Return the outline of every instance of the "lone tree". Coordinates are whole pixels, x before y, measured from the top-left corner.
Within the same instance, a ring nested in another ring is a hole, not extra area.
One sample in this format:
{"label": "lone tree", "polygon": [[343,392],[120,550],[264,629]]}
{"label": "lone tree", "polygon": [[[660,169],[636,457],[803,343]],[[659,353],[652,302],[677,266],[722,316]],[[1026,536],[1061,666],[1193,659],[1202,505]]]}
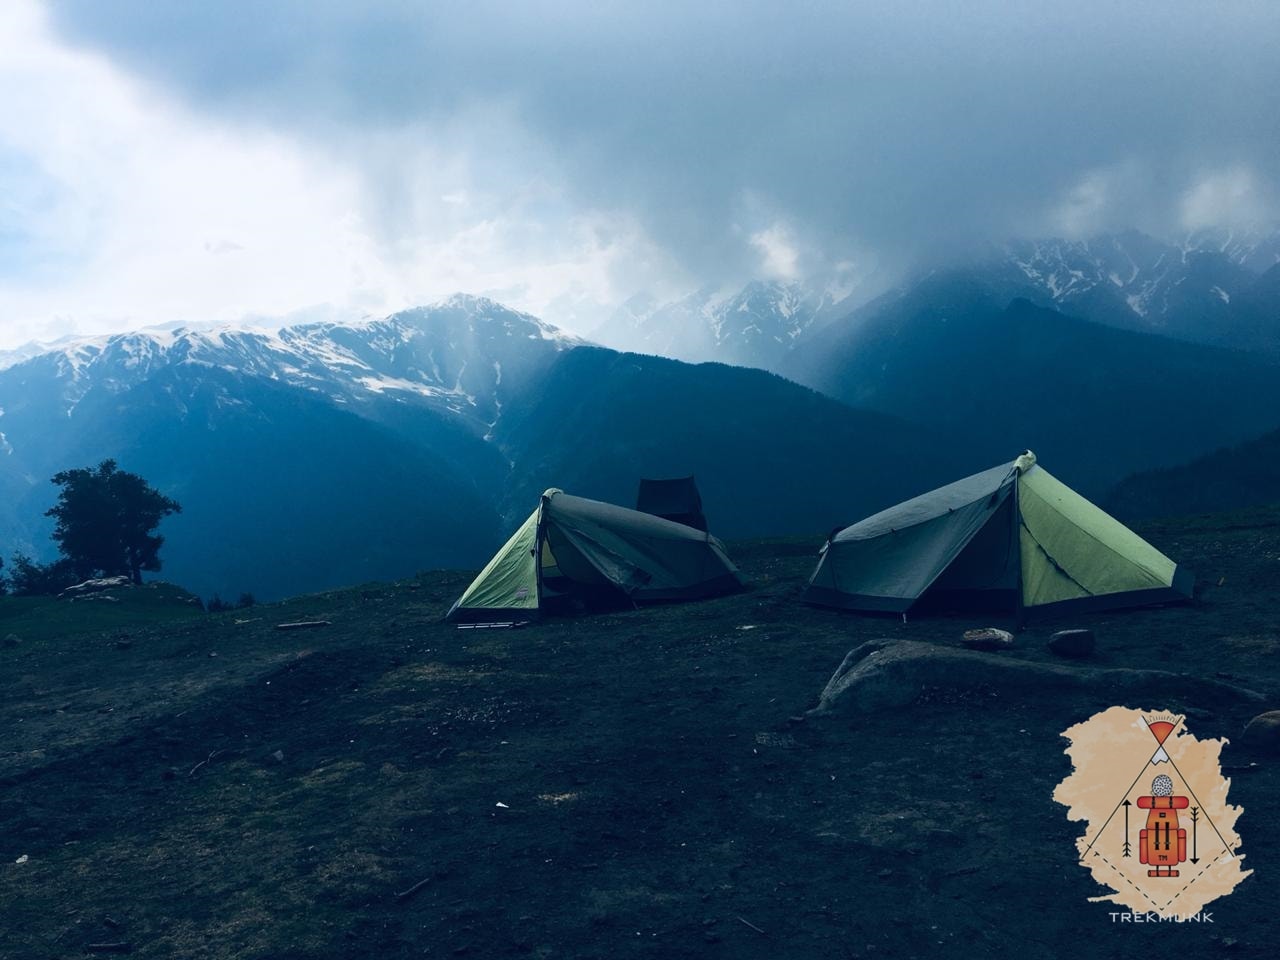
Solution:
{"label": "lone tree", "polygon": [[155,490],[139,476],[118,469],[115,461],[108,458],[95,467],[63,471],[53,477],[52,482],[61,488],[57,504],[46,513],[57,521],[53,538],[78,577],[129,575],[134,583],[141,583],[141,571],[158,571],[162,567],[157,553],[165,540],[153,532],[165,516],[182,511],[178,503]]}

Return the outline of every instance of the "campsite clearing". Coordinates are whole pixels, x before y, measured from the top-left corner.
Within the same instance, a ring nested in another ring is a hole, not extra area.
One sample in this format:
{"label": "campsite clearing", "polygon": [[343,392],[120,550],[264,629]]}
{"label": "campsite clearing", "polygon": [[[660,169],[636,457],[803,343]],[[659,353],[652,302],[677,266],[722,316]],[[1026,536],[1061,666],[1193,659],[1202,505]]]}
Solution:
{"label": "campsite clearing", "polygon": [[[1280,852],[1280,762],[1246,754],[1237,741],[1255,707],[1206,701],[1129,704],[1186,711],[1198,737],[1231,737],[1222,755],[1252,877],[1212,907],[1213,924],[1119,925],[1087,898],[1103,892],[1075,862],[1075,825],[1050,795],[1070,768],[1059,733],[1096,709],[1087,692],[996,698],[977,690],[926,689],[914,704],[869,714],[791,721],[811,706],[848,650],[880,636],[959,646],[962,631],[1000,620],[871,618],[797,603],[820,543],[816,540],[729,544],[749,592],[700,602],[541,622],[520,630],[460,631],[440,620],[474,573],[443,573],[308,597],[260,609],[244,624],[233,613],[138,624],[125,648],[114,643],[119,629],[88,622],[0,649],[0,898],[5,956],[39,959],[81,956],[89,944],[130,943],[133,957],[292,960],[354,957],[500,957],[809,958],[1051,955],[1083,936],[1090,956],[1131,956],[1156,950],[1194,956],[1270,957],[1278,935],[1271,870]],[[1280,693],[1280,509],[1143,526],[1138,532],[1212,583],[1200,605],[1084,615],[1024,630],[1004,656],[1064,665],[1045,645],[1054,630],[1080,625],[1098,637],[1089,667],[1151,667],[1222,680]],[[276,632],[275,623],[322,620],[326,629]],[[0,636],[13,608],[0,600]]]}

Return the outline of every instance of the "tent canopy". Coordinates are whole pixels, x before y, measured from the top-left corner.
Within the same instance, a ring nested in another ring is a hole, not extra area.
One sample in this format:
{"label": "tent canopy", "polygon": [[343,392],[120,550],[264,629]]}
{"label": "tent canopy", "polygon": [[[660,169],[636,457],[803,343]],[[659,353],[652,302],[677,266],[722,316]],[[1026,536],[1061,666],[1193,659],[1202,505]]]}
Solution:
{"label": "tent canopy", "polygon": [[704,513],[700,494],[693,475],[687,477],[664,479],[640,479],[635,510],[706,531],[708,527]]}
{"label": "tent canopy", "polygon": [[858,610],[902,613],[914,609],[1006,609],[1034,619],[1081,610],[1134,606],[1190,599],[1195,578],[1118,521],[1050,475],[1029,452],[1011,462],[974,475],[896,505],[834,534],[828,541],[804,596],[809,602]]}
{"label": "tent canopy", "polygon": [[538,506],[464,592],[449,612],[449,620],[491,620],[534,616],[557,603],[681,600],[715,596],[740,589],[743,581],[718,540],[706,532],[640,512],[569,495],[551,488],[541,498]]}

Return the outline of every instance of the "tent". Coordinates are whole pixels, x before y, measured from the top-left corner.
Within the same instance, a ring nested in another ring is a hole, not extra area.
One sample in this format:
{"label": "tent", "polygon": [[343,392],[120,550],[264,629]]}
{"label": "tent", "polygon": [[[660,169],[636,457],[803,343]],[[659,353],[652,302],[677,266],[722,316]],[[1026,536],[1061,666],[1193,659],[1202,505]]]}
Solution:
{"label": "tent", "polygon": [[1021,618],[1038,619],[1062,614],[1189,600],[1195,577],[1116,520],[1050,475],[1029,451],[1012,462],[984,471],[894,506],[830,535],[803,597],[807,602],[856,610],[896,613],[933,610],[1009,610]]}
{"label": "tent", "polygon": [[708,528],[695,478],[692,476],[668,479],[640,479],[635,510],[657,516],[704,531]]}
{"label": "tent", "polygon": [[549,489],[542,496],[538,506],[458,599],[447,616],[451,621],[486,622],[531,618],[554,608],[633,601],[686,600],[725,594],[740,589],[743,582],[720,542],[708,533],[647,514]]}

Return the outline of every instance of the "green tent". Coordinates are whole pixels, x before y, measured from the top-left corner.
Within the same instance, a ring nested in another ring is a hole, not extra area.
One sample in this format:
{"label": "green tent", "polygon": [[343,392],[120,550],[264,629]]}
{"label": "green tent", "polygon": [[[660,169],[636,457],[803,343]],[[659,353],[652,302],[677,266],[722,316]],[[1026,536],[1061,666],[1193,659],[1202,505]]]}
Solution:
{"label": "green tent", "polygon": [[912,610],[1007,610],[1032,620],[1069,613],[1189,600],[1195,578],[1128,528],[1051,476],[1029,451],[1012,462],[966,478],[904,502],[834,533],[824,546],[803,598],[808,602],[856,610],[902,613]]}
{"label": "green tent", "polygon": [[449,611],[448,619],[474,622],[530,618],[559,605],[570,607],[585,603],[697,599],[740,590],[743,581],[718,540],[706,532],[654,516],[550,489],[543,494],[537,508],[484,568]]}

